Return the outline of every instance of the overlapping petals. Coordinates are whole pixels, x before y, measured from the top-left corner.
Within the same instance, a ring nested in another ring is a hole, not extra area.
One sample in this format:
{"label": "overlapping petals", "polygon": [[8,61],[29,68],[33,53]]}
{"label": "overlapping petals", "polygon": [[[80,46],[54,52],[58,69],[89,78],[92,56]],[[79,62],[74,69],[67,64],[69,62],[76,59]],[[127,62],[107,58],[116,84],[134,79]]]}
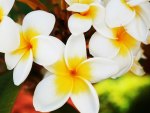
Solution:
{"label": "overlapping petals", "polygon": [[72,15],[71,16],[68,21],[68,25],[69,29],[72,34],[76,35],[86,32],[90,29],[92,25],[94,26],[98,24],[102,24],[104,21],[105,14],[105,10],[103,6],[96,0],[89,0],[83,1],[85,0],[77,1],[72,1],[66,0],[66,1],[69,5],[70,6],[66,9],[69,11],[76,12]]}
{"label": "overlapping petals", "polygon": [[[34,96],[33,102],[35,107],[37,111],[52,111],[60,107],[65,104],[65,103],[68,99],[70,97],[77,108],[81,113],[98,113],[99,109],[99,101],[96,92],[90,82],[94,83],[107,78],[117,73],[119,68],[115,62],[111,60],[102,58],[92,58],[87,60],[85,39],[83,34],[81,34],[76,36],[72,35],[71,35],[67,42],[64,52],[64,54],[55,64],[45,67],[54,75],[50,75],[40,82],[35,91]],[[88,107],[89,108],[85,108],[85,103]]]}
{"label": "overlapping petals", "polygon": [[105,31],[100,33],[96,32],[91,38],[89,44],[89,49],[91,54],[96,57],[106,57],[110,59],[112,59],[117,63],[120,68],[119,72],[115,75],[111,77],[115,77],[113,78],[120,76],[125,73],[129,71],[130,70],[132,65],[133,65],[134,57],[137,53],[140,47],[140,42],[136,40],[131,35],[127,33],[126,29],[124,27],[120,27],[111,29],[107,27],[106,27],[101,31]]}
{"label": "overlapping petals", "polygon": [[[20,29],[20,44],[17,49],[11,52],[5,54],[5,59],[8,69],[13,69],[14,67],[14,74],[13,72],[15,86],[16,85],[20,85],[27,77],[31,69],[33,61],[41,65],[48,65],[52,64],[57,61],[57,60],[62,53],[61,54],[63,47],[64,49],[64,44],[58,39],[54,38],[56,37],[48,36],[51,32],[54,26],[55,21],[55,17],[51,14],[43,11],[34,11],[26,15],[23,21],[23,25],[21,26],[18,25],[18,29]],[[39,22],[39,18],[41,18],[40,20]],[[42,19],[41,17],[42,15]]]}
{"label": "overlapping petals", "polygon": [[138,40],[144,42],[146,41],[148,34],[148,30],[150,27],[149,25],[150,21],[150,11],[149,13],[150,7],[149,0],[130,0],[126,1],[120,0],[110,0],[107,5],[106,8],[106,21],[109,27],[113,28],[116,27],[125,26],[129,29],[128,33],[129,33]]}

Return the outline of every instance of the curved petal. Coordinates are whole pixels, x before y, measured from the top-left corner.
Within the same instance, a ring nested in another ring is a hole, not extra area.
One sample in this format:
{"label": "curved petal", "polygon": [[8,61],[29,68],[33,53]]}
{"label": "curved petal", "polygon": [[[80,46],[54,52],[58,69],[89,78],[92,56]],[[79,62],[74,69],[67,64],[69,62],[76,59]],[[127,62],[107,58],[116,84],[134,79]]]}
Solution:
{"label": "curved petal", "polygon": [[141,17],[145,23],[148,27],[150,30],[150,11],[149,13],[150,7],[150,3],[148,2],[147,2],[140,4],[138,7],[140,8],[139,12],[138,12]]}
{"label": "curved petal", "polygon": [[38,34],[45,35],[49,35],[53,29],[54,27],[55,22],[55,18],[53,14],[40,10],[36,11],[33,11],[27,14],[24,19],[23,22],[23,30],[26,34],[27,36],[28,34],[28,32],[32,29],[34,29]]}
{"label": "curved petal", "polygon": [[42,36],[36,36],[38,37],[34,38],[31,40],[32,48],[34,59],[35,62],[41,65],[45,65],[44,66],[53,64],[55,62],[61,57],[62,57],[64,50],[64,44],[58,39],[54,37],[50,36],[44,36],[40,35]]}
{"label": "curved petal", "polygon": [[17,48],[19,46],[20,40],[19,30],[15,22],[10,18],[6,16],[4,16],[2,22],[0,24],[0,52],[7,53],[11,52]]}
{"label": "curved petal", "polygon": [[131,72],[135,74],[135,75],[142,76],[145,74],[143,67],[137,62],[134,62],[133,66],[131,68]]}
{"label": "curved petal", "polygon": [[138,53],[141,47],[141,42],[137,41],[134,47],[130,48],[128,46],[128,49],[132,52],[133,56],[136,56]]}
{"label": "curved petal", "polygon": [[[70,93],[72,89],[72,82],[68,80],[67,79],[68,78],[63,78],[59,77],[59,78],[57,77],[56,79],[55,75],[51,75],[47,77],[42,80],[37,86],[34,93],[33,100],[33,104],[36,110],[38,111],[45,112],[49,112],[57,109],[64,105],[66,103],[70,96]],[[66,92],[64,93],[58,93],[63,90],[65,89]],[[56,81],[59,80],[60,82],[56,84]],[[58,87],[57,86],[58,84],[62,86]],[[66,80],[64,81],[62,80]],[[67,83],[66,81],[67,80]]]}
{"label": "curved petal", "polygon": [[140,4],[145,2],[150,0],[130,0],[126,3],[131,6],[135,6],[140,5]]}
{"label": "curved petal", "polygon": [[76,35],[86,32],[91,28],[92,24],[92,18],[91,17],[83,16],[79,14],[75,13],[77,14],[73,14],[72,17],[71,15],[68,21],[68,25],[69,29],[72,34]]}
{"label": "curved petal", "polygon": [[113,30],[110,28],[104,23],[102,24],[98,24],[94,25],[94,27],[98,33],[99,33],[107,38],[114,39],[116,39],[116,35],[115,37]]}
{"label": "curved petal", "polygon": [[6,53],[5,56],[5,60],[7,68],[7,69],[12,70],[14,67],[15,69],[15,67],[18,63],[22,57],[25,53],[27,51],[21,50],[17,51],[15,51],[10,53]]}
{"label": "curved petal", "polygon": [[119,70],[119,66],[112,60],[111,60],[104,58],[96,57],[98,58],[92,58],[87,60],[80,64],[78,68],[77,69],[78,74],[84,78],[92,82],[93,83],[99,82],[101,80],[109,78],[111,76],[115,75]]}
{"label": "curved petal", "polygon": [[65,0],[65,2],[69,5],[73,4],[72,3],[72,0]]}
{"label": "curved petal", "polygon": [[106,38],[98,33],[97,31],[91,38],[89,42],[89,50],[92,55],[96,57],[104,57],[111,58],[115,57],[118,53],[120,49],[119,47],[113,46],[115,45],[111,42],[115,39],[110,39]]}
{"label": "curved petal", "polygon": [[148,34],[148,28],[145,24],[144,21],[140,18],[141,17],[137,15],[130,23],[125,26],[127,32],[133,37],[139,41],[145,42],[147,38]]}
{"label": "curved petal", "polygon": [[0,0],[0,9],[1,7],[5,16],[8,15],[8,14],[12,8],[14,4],[15,0]]}
{"label": "curved petal", "polygon": [[[100,105],[99,106],[99,101],[96,91],[92,85],[87,81],[83,79],[79,78],[76,78],[76,80],[74,82],[73,94],[71,95],[71,99],[74,104],[76,107],[80,112],[81,113],[98,113]],[[79,89],[81,90],[82,88],[82,91],[78,92],[77,90]]]}
{"label": "curved petal", "polygon": [[112,77],[112,78],[116,78],[121,76],[126,73],[130,70],[132,65],[133,65],[133,60],[134,62],[133,54],[128,50],[129,49],[124,46],[124,51],[126,51],[127,55],[123,56],[125,55],[118,54],[118,56],[113,59],[118,65],[120,67],[120,71],[116,74],[113,76]]}
{"label": "curved petal", "polygon": [[101,25],[101,24],[105,23],[105,8],[101,5],[97,3],[94,3],[90,5],[90,10],[91,14],[90,15],[92,16],[93,20],[93,26],[97,25],[97,24]]}
{"label": "curved petal", "polygon": [[139,64],[141,63],[135,62],[134,62],[133,66],[131,68],[131,72],[135,74],[135,75],[142,76],[145,74],[143,67]]}
{"label": "curved petal", "polygon": [[19,85],[23,82],[24,82],[24,81],[27,77],[29,74],[32,67],[33,59],[32,51],[30,50],[26,52],[21,59],[14,69],[13,74],[13,76],[14,84],[18,86]]}
{"label": "curved petal", "polygon": [[83,61],[87,58],[86,51],[86,45],[85,38],[83,34],[79,34],[81,35],[75,35],[77,36],[72,35],[70,36],[67,42],[65,49],[65,59],[66,63],[70,69],[73,69]]}
{"label": "curved petal", "polygon": [[119,27],[125,25],[131,21],[134,17],[135,16],[135,12],[131,9],[130,8],[123,0],[109,0],[111,1],[107,4],[106,9],[106,21],[109,27],[113,28],[114,27]]}
{"label": "curved petal", "polygon": [[84,12],[88,10],[89,9],[89,5],[77,3],[75,3],[73,4],[67,8],[68,11],[79,12]]}

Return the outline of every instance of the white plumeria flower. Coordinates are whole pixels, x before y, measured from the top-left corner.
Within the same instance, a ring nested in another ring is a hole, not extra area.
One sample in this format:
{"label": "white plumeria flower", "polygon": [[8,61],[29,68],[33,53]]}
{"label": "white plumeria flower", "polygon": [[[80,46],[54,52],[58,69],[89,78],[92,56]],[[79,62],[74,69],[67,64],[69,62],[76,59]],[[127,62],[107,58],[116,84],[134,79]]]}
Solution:
{"label": "white plumeria flower", "polygon": [[146,41],[148,33],[148,29],[150,28],[150,11],[149,13],[150,7],[150,3],[148,1],[150,0],[110,0],[107,5],[106,8],[106,21],[109,27],[114,28],[114,27],[118,27],[126,25],[129,31],[128,31],[132,36],[137,38],[137,40],[144,42]]}
{"label": "white plumeria flower", "polygon": [[111,29],[107,28],[103,28],[103,32],[102,30],[101,33],[96,32],[91,38],[89,44],[89,49],[91,54],[96,57],[104,57],[112,59],[118,64],[120,68],[120,70],[115,76],[111,76],[114,78],[118,77],[127,72],[128,72],[133,64],[134,57],[137,53],[140,47],[140,42],[134,39],[131,35],[127,33],[124,27],[119,27]]}
{"label": "white plumeria flower", "polygon": [[91,28],[92,24],[94,27],[96,24],[100,24],[99,25],[103,23],[104,21],[105,14],[105,10],[103,6],[101,5],[100,4],[97,0],[82,0],[78,1],[74,0],[68,0],[67,2],[70,6],[66,9],[69,11],[71,11],[76,12],[72,15],[71,15],[68,21],[68,25],[69,29],[72,34],[77,35],[83,33],[87,31]]}
{"label": "white plumeria flower", "polygon": [[64,105],[70,97],[72,100],[77,109],[82,113],[98,113],[99,109],[99,102],[98,97],[94,88],[91,84],[107,78],[114,74],[118,72],[118,66],[112,60],[101,58],[93,58],[87,59],[86,52],[86,46],[85,39],[83,34],[79,34],[81,35],[73,36],[73,35],[68,39],[64,52],[60,58],[60,60],[53,65],[46,67],[52,74],[48,76],[47,76],[37,85],[33,98],[33,102],[34,106],[37,111],[46,112],[52,111],[57,109]]}
{"label": "white plumeria flower", "polygon": [[12,52],[8,53],[5,54],[5,59],[7,66],[8,69],[10,70],[14,68],[13,75],[13,77],[15,85],[20,85],[27,77],[31,69],[33,61],[41,65],[46,65],[54,63],[58,59],[61,52],[64,47],[64,44],[59,40],[54,37],[50,36],[48,36],[51,32],[53,28],[55,23],[55,19],[54,15],[51,14],[44,11],[33,11],[25,16],[22,27],[18,25],[20,28],[20,44],[17,49]]}
{"label": "white plumeria flower", "polygon": [[134,63],[132,67],[131,68],[131,72],[139,76],[143,76],[145,73],[144,69],[143,68],[139,62],[140,59],[142,58],[146,59],[147,58],[143,55],[143,51],[144,52],[142,48],[140,48],[137,54],[134,59]]}
{"label": "white plumeria flower", "polygon": [[19,44],[19,30],[16,25],[16,24],[11,18],[7,16],[11,9],[14,4],[15,0],[0,0],[0,52],[3,52],[4,53],[12,51],[12,50],[16,49]]}

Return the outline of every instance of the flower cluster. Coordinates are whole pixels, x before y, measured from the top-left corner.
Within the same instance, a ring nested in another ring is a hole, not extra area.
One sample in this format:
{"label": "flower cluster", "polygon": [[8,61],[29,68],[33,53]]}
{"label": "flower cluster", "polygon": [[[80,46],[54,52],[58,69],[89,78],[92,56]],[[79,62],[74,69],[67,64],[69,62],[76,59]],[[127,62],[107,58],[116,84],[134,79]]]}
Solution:
{"label": "flower cluster", "polygon": [[[138,62],[142,55],[141,43],[145,44],[149,43],[150,15],[150,5],[149,0],[65,0],[68,5],[67,11],[73,12],[68,21],[68,27],[71,33],[71,35],[65,45],[62,41],[55,37],[49,36],[55,24],[55,16],[52,14],[41,10],[33,11],[26,15],[23,20],[22,25],[15,23],[11,18],[7,16],[13,5],[16,0],[0,0],[0,52],[5,53],[5,61],[8,69],[10,70],[14,69],[13,76],[14,84],[19,85],[24,82],[31,70],[33,62],[43,66],[48,71],[45,78],[37,85],[33,98],[33,105],[37,111],[46,112],[56,110],[65,104],[69,98],[70,98],[78,110],[82,113],[98,113],[100,105],[99,104],[99,100],[95,90],[92,84],[108,78],[117,78],[130,70],[138,75],[143,75],[144,71]],[[91,29],[92,25],[96,31],[92,36],[88,44],[90,54],[94,57],[91,58],[87,58],[86,43],[84,33]]]}

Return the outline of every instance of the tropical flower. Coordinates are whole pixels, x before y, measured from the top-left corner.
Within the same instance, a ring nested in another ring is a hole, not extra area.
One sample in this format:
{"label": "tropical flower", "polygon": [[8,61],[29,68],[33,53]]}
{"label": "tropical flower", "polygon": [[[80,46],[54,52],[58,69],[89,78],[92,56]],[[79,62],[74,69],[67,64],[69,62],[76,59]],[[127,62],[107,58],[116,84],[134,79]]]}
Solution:
{"label": "tropical flower", "polygon": [[117,63],[120,68],[120,71],[114,76],[111,77],[115,78],[119,76],[120,76],[130,70],[130,69],[133,64],[134,57],[137,53],[140,47],[140,42],[138,41],[133,37],[129,34],[127,32],[124,27],[120,27],[114,28],[111,29],[106,27],[107,28],[103,28],[103,32],[102,30],[101,33],[96,32],[91,38],[89,44],[89,49],[91,54],[96,57],[104,57],[112,59]]}
{"label": "tropical flower", "polygon": [[75,36],[71,35],[67,42],[64,52],[58,61],[54,64],[46,67],[49,71],[51,74],[43,79],[37,86],[33,97],[33,102],[34,106],[37,111],[46,112],[55,110],[59,108],[65,104],[65,103],[69,98],[70,97],[77,109],[82,113],[98,113],[99,107],[99,101],[95,90],[91,84],[107,78],[112,75],[113,75],[118,72],[118,66],[111,60],[103,58],[93,58],[87,59],[86,52],[86,46],[85,39],[83,34],[80,34]]}
{"label": "tropical flower", "polygon": [[68,21],[68,25],[69,29],[72,34],[77,35],[81,33],[83,33],[87,31],[91,28],[92,24],[94,26],[97,24],[102,24],[104,21],[105,14],[105,10],[103,6],[101,5],[100,4],[97,0],[66,0],[66,1],[70,6],[66,9],[69,11],[76,12],[72,15],[71,15]]}
{"label": "tropical flower", "polygon": [[126,28],[129,30],[127,32],[134,37],[138,38],[136,39],[143,42],[145,42],[146,41],[148,33],[148,29],[150,28],[150,11],[149,13],[150,7],[149,0],[110,0],[107,5],[106,8],[106,21],[109,27],[113,28],[116,27],[125,26],[126,24]]}
{"label": "tropical flower", "polygon": [[5,52],[9,52],[15,49],[16,49],[19,44],[19,30],[16,25],[16,24],[11,18],[7,16],[11,9],[14,4],[14,1],[16,0],[0,0],[0,52],[7,53]]}
{"label": "tropical flower", "polygon": [[33,61],[41,65],[46,65],[54,63],[58,58],[61,53],[60,53],[64,46],[62,42],[54,37],[50,36],[48,36],[52,30],[54,26],[55,21],[55,17],[51,14],[44,11],[33,11],[26,15],[23,21],[23,23],[22,28],[19,24],[18,26],[20,29],[20,44],[17,49],[12,52],[8,53],[5,54],[5,59],[7,66],[8,69],[10,70],[14,68],[13,75],[13,77],[15,85],[20,85],[27,77],[31,69]]}

